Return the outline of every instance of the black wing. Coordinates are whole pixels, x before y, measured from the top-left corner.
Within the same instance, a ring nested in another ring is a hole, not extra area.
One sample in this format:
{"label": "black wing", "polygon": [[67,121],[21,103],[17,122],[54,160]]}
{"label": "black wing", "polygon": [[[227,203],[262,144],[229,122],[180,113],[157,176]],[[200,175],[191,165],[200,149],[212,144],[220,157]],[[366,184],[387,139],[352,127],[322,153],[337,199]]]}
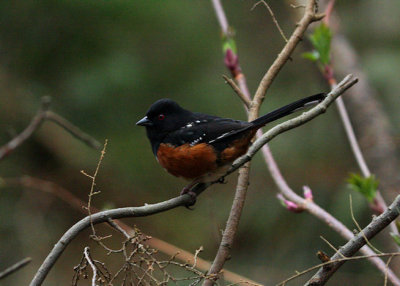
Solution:
{"label": "black wing", "polygon": [[163,142],[178,146],[185,144],[195,145],[202,143],[208,143],[221,150],[228,145],[223,139],[232,135],[240,133],[242,130],[246,130],[254,124],[237,120],[236,120],[217,117],[199,113],[195,113],[194,119],[189,122],[184,126],[177,130],[167,135]]}

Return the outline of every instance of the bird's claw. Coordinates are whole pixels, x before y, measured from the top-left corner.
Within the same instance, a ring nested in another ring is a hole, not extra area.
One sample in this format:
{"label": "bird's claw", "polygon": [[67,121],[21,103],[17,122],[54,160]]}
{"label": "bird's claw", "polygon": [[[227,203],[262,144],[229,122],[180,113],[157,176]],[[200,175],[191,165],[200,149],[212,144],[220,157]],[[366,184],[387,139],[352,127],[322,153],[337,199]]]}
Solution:
{"label": "bird's claw", "polygon": [[191,201],[187,204],[186,203],[185,207],[190,210],[194,210],[194,208],[190,208],[195,205],[197,198],[197,194],[194,192],[192,190],[189,186],[185,186],[182,190],[180,194],[180,195],[184,195],[187,194],[191,197]]}
{"label": "bird's claw", "polygon": [[222,184],[226,184],[227,183],[224,176],[220,177],[220,178],[216,180],[216,183]]}

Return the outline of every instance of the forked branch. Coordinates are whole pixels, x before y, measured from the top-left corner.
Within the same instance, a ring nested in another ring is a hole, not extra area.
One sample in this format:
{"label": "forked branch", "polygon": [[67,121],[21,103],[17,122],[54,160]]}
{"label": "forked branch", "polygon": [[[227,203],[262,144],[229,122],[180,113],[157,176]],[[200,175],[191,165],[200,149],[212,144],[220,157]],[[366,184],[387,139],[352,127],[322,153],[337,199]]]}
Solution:
{"label": "forked branch", "polygon": [[33,135],[34,132],[39,129],[42,124],[47,120],[54,122],[75,137],[94,149],[99,149],[101,145],[99,142],[59,115],[49,110],[51,101],[51,97],[42,97],[41,106],[33,118],[30,123],[21,133],[16,136],[6,144],[0,147],[0,161],[12,152]]}

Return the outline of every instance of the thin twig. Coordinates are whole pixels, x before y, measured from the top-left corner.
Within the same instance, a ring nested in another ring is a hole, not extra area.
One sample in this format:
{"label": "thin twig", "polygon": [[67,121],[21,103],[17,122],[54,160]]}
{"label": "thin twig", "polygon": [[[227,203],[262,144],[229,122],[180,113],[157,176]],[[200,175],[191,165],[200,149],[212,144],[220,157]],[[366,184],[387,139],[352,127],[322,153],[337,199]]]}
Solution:
{"label": "thin twig", "polygon": [[28,264],[32,261],[32,258],[28,257],[26,258],[25,258],[11,266],[0,272],[0,279],[2,279],[6,277],[19,270]]}
{"label": "thin twig", "polygon": [[248,108],[250,107],[251,103],[250,99],[246,96],[236,84],[235,81],[224,75],[223,76],[222,76],[226,82],[227,82],[236,93],[242,101],[244,105]]}
{"label": "thin twig", "polygon": [[[91,179],[91,184],[90,191],[88,196],[88,200],[86,209],[87,209],[89,217],[91,217],[92,200],[93,196],[99,193],[99,191],[95,191],[96,179],[98,173],[101,165],[102,161],[104,158],[106,151],[108,140],[106,139],[97,164],[94,174],[92,175],[87,174],[85,171],[81,170],[81,173]],[[96,236],[96,232],[94,227],[92,223],[91,226],[93,236]]]}
{"label": "thin twig", "polygon": [[370,177],[371,173],[365,160],[355,135],[354,130],[350,121],[348,113],[344,104],[343,100],[338,100],[336,103],[337,108],[344,127],[345,129],[348,140],[359,167],[364,177]]}
{"label": "thin twig", "polygon": [[364,234],[362,229],[361,228],[354,215],[353,208],[352,197],[350,194],[349,198],[350,210],[351,217],[353,221],[356,226],[359,233],[361,233],[366,241],[367,245],[373,250],[377,253],[381,253],[383,252],[379,250],[374,246],[372,245]]}
{"label": "thin twig", "polygon": [[125,236],[125,238],[129,239],[131,237],[119,224],[119,223],[111,219],[108,219],[108,224],[115,229]]}
{"label": "thin twig", "polygon": [[66,130],[67,131],[73,136],[79,140],[83,142],[90,147],[94,149],[100,149],[101,145],[99,141],[98,141],[64,118],[57,114],[49,110],[49,111],[46,112],[46,119],[55,123]]}
{"label": "thin twig", "polygon": [[261,0],[257,2],[256,2],[252,8],[251,10],[254,10],[256,6],[257,6],[262,3],[266,7],[269,12],[271,16],[273,21],[282,37],[285,41],[287,44],[288,40],[279,24],[272,10],[268,4],[265,0]]}
{"label": "thin twig", "polygon": [[97,268],[92,260],[90,256],[89,247],[85,247],[84,250],[84,256],[86,260],[89,264],[91,268],[93,273],[92,282],[92,286],[96,286],[97,274]]}
{"label": "thin twig", "polygon": [[337,253],[343,258],[344,258],[343,254],[341,254],[339,250],[335,247],[326,239],[321,235],[320,238],[332,248],[335,252],[336,253]]}
{"label": "thin twig", "polygon": [[[391,255],[388,260],[386,264],[387,271],[389,269],[389,265],[392,259],[395,255]],[[387,286],[388,276],[388,271],[385,272],[384,281],[384,286]]]}

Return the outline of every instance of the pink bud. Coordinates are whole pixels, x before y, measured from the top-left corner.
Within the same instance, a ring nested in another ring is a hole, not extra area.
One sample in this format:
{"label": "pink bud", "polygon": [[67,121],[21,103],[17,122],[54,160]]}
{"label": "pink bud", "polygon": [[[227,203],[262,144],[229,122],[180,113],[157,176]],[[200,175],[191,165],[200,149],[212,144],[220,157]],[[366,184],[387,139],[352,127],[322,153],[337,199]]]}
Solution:
{"label": "pink bud", "polygon": [[303,211],[304,210],[295,203],[291,201],[285,199],[282,194],[278,194],[277,197],[280,201],[285,208],[286,206],[286,209],[292,212],[298,213]]}
{"label": "pink bud", "polygon": [[304,198],[307,200],[311,201],[313,200],[313,196],[312,191],[309,186],[303,186],[303,190]]}

